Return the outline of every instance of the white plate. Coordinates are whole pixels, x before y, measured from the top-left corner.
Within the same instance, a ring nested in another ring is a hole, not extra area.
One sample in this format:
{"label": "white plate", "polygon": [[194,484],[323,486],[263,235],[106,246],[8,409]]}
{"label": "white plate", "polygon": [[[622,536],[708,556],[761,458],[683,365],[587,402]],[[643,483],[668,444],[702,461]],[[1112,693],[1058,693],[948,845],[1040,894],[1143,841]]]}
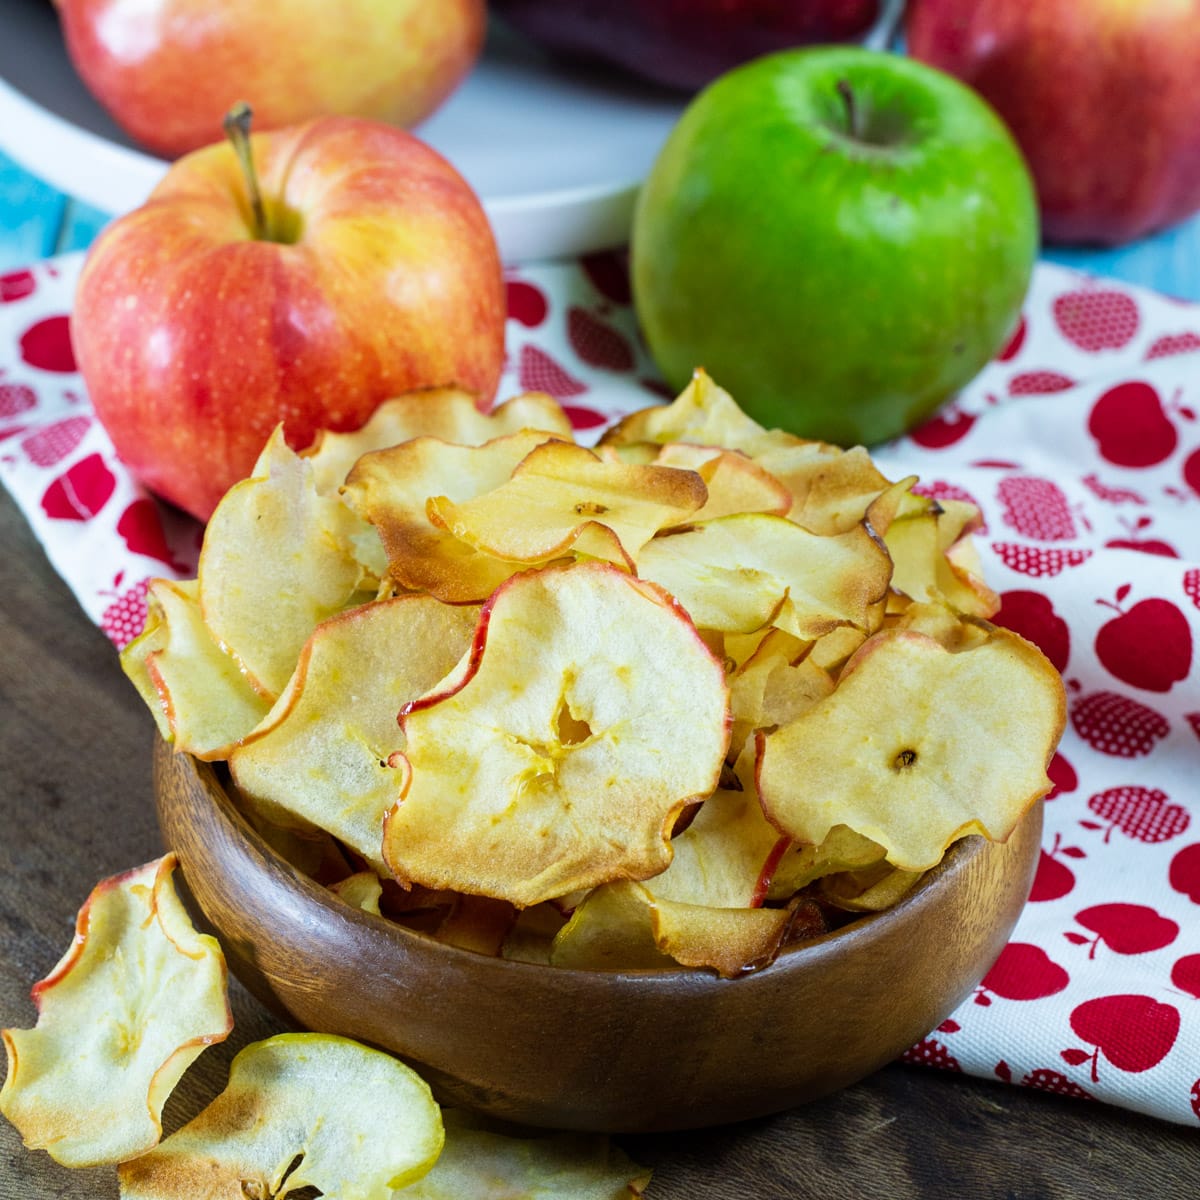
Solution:
{"label": "white plate", "polygon": [[[635,192],[684,105],[682,98],[605,73],[559,68],[517,39],[499,32],[491,37],[483,60],[451,99],[419,132],[456,165],[483,199],[506,262],[577,255],[621,244],[627,239]],[[167,162],[136,148],[88,93],[67,58],[52,5],[45,0],[4,0],[0,26],[0,147],[21,165],[60,190],[111,214],[119,214],[139,205],[167,168]]]}

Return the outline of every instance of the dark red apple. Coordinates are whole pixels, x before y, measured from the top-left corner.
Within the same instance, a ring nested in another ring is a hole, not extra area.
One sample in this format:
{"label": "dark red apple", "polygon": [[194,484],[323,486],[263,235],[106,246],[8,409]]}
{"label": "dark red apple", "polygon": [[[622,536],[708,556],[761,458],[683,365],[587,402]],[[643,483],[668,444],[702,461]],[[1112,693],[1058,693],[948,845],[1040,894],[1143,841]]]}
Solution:
{"label": "dark red apple", "polygon": [[907,44],[911,54],[968,82],[990,100],[1010,126],[1030,162],[1038,187],[1045,234],[1049,240],[1119,244],[1179,221],[1200,207],[1200,89],[1196,85],[1196,65],[1200,60],[1200,0],[911,0],[908,7]]}
{"label": "dark red apple", "polygon": [[775,50],[807,44],[856,40],[873,26],[881,9],[880,0],[810,0],[799,5],[792,0],[492,0],[491,9],[523,34],[549,50],[612,64],[646,80],[689,91],[695,90],[737,64]]}
{"label": "dark red apple", "polygon": [[1123,588],[1118,591],[1118,601],[1098,600],[1100,604],[1115,610],[1119,614],[1100,628],[1095,640],[1095,651],[1101,663],[1116,678],[1132,686],[1155,692],[1167,692],[1190,673],[1193,648],[1189,623],[1174,603],[1157,597],[1139,601],[1127,610],[1120,608]]}
{"label": "dark red apple", "polygon": [[1108,462],[1125,467],[1142,468],[1156,465],[1170,456],[1176,448],[1178,435],[1163,406],[1160,396],[1154,387],[1143,381],[1131,381],[1114,386],[1099,397],[1089,414],[1088,431],[1096,441],[1099,452]]}

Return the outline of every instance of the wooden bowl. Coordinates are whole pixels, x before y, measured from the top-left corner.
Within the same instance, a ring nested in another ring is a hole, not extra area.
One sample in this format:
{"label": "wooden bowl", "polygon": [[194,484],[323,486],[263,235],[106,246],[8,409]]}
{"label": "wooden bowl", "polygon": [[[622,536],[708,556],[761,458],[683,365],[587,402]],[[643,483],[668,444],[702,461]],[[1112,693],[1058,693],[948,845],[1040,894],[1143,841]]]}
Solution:
{"label": "wooden bowl", "polygon": [[512,962],[454,948],[348,906],[297,871],[270,848],[242,817],[211,768],[160,743],[155,750],[155,789],[160,826],[200,914],[220,937],[233,972],[257,997],[298,1027],[347,1035],[396,1053],[422,1072],[442,1101],[536,1126],[627,1132],[701,1127],[775,1112],[846,1087],[892,1060],[936,1026],[966,997],[999,955],[1027,897],[1039,852],[1042,808],[1038,804],[1003,846],[966,838],[895,907],[784,953],[771,967],[732,981],[691,969],[591,972]]}

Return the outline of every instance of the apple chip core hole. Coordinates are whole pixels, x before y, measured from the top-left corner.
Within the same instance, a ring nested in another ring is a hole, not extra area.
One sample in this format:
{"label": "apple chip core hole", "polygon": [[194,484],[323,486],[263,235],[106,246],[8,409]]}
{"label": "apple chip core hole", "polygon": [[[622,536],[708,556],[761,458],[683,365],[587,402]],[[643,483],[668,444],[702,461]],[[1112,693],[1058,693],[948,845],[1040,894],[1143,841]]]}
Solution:
{"label": "apple chip core hole", "polygon": [[560,701],[555,720],[556,737],[562,746],[578,745],[588,740],[592,735],[592,730],[586,721],[579,718],[572,712],[564,696]]}
{"label": "apple chip core hole", "polygon": [[892,765],[894,770],[901,771],[911,768],[917,762],[917,755],[916,751],[910,748],[904,748],[895,757]]}

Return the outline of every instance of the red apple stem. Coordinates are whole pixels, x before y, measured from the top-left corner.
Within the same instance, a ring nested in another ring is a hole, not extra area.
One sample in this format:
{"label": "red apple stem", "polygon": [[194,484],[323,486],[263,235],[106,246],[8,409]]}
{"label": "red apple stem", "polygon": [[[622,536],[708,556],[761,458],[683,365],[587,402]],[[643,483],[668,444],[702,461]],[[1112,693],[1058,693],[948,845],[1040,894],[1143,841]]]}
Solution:
{"label": "red apple stem", "polygon": [[853,89],[848,81],[843,78],[836,82],[835,87],[843,102],[846,112],[848,130],[851,136],[858,140],[862,139],[861,124],[861,112]]}
{"label": "red apple stem", "polygon": [[232,145],[243,172],[247,187],[253,222],[253,235],[256,240],[270,240],[267,218],[251,147],[250,130],[253,114],[250,105],[245,102],[237,102],[224,117],[224,130]]}

